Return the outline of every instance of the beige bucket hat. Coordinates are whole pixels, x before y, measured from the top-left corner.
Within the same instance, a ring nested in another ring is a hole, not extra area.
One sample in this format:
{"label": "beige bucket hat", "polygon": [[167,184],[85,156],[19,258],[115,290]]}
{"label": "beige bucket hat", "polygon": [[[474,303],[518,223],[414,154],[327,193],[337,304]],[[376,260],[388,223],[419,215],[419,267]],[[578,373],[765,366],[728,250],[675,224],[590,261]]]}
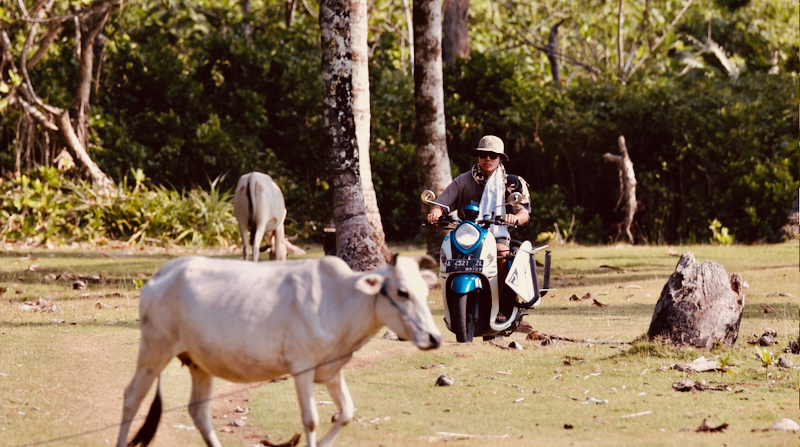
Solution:
{"label": "beige bucket hat", "polygon": [[508,161],[508,156],[504,152],[504,144],[502,140],[498,137],[492,135],[488,135],[481,138],[477,148],[472,151],[472,155],[479,156],[481,152],[490,152],[499,154],[502,158],[503,163],[504,162]]}

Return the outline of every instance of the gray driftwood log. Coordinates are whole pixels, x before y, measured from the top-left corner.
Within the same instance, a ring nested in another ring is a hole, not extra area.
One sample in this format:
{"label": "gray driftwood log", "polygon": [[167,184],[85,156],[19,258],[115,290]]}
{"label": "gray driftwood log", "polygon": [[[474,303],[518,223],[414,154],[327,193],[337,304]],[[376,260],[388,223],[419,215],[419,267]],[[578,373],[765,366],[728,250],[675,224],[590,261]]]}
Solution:
{"label": "gray driftwood log", "polygon": [[744,306],[744,289],[748,286],[738,273],[729,274],[721,264],[712,261],[698,262],[691,251],[683,253],[674,272],[665,285],[655,307],[648,333],[649,339],[661,338],[666,342],[681,346],[689,345],[700,348],[711,348],[716,341],[731,347],[736,341]]}

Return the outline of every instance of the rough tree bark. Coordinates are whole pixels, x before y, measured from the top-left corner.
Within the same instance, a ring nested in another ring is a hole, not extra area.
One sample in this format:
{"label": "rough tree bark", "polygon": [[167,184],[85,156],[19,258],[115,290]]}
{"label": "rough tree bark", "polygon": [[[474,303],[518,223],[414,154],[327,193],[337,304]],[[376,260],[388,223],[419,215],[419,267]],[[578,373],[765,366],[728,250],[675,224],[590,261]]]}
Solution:
{"label": "rough tree bark", "polygon": [[636,198],[636,187],[637,183],[632,162],[628,154],[625,142],[624,136],[618,137],[618,143],[621,155],[614,155],[610,153],[604,154],[604,159],[618,164],[620,185],[620,199],[618,200],[617,207],[622,203],[625,215],[614,241],[618,240],[624,230],[631,244],[635,242],[630,230],[637,207]]}
{"label": "rough tree bark", "polygon": [[[438,196],[452,181],[452,177],[446,144],[441,43],[441,4],[439,0],[418,0],[413,3],[413,15],[415,58],[414,80],[415,84],[415,140],[417,155],[417,172],[420,189],[432,189]],[[440,246],[445,232],[436,226],[424,226],[423,230],[429,255],[438,260]],[[430,206],[424,204],[421,208],[421,217],[427,215]]]}
{"label": "rough tree bark", "polygon": [[442,58],[444,64],[449,65],[453,63],[456,58],[469,58],[471,53],[468,20],[469,0],[445,0],[442,41]]}
{"label": "rough tree bark", "polygon": [[90,107],[89,103],[93,76],[94,50],[95,39],[102,30],[111,13],[110,7],[104,13],[94,16],[88,32],[82,39],[81,43],[75,42],[81,46],[81,53],[80,62],[81,68],[79,76],[77,92],[70,109],[73,120],[76,135],[83,148],[88,148],[88,121],[87,117]]}
{"label": "rough tree bark", "polygon": [[380,249],[382,255],[387,263],[391,260],[392,254],[387,245],[371,173],[371,166],[369,149],[370,135],[370,122],[371,118],[368,61],[368,9],[367,0],[351,0],[351,42],[353,93],[353,110],[357,142],[359,154],[359,168],[362,191],[366,213],[366,217],[370,225],[374,239]]}
{"label": "rough tree bark", "polygon": [[736,342],[745,302],[744,290],[748,286],[738,273],[728,274],[722,265],[712,261],[698,262],[691,251],[683,252],[674,272],[662,290],[661,295],[655,307],[648,333],[649,340],[659,338],[667,342],[680,346],[688,345],[709,350],[717,341],[731,347]]}
{"label": "rough tree bark", "polygon": [[550,63],[553,82],[556,87],[560,87],[561,83],[560,72],[559,56],[558,33],[558,29],[566,19],[563,19],[553,26],[549,32],[548,43],[545,47],[547,57]]}
{"label": "rough tree bark", "polygon": [[352,74],[352,64],[350,50],[350,0],[323,0],[320,5],[319,21],[321,32],[321,51],[323,83],[323,111],[326,135],[329,140],[334,206],[334,221],[336,229],[337,253],[355,271],[373,270],[382,267],[385,263],[373,236],[366,214],[361,186],[359,168],[359,155],[353,111]]}

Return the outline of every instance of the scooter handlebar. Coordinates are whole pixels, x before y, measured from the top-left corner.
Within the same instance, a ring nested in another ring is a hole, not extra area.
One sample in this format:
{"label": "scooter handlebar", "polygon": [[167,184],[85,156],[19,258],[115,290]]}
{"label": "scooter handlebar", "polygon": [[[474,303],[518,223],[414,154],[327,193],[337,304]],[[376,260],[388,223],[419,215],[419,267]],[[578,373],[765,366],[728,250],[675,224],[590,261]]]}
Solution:
{"label": "scooter handlebar", "polygon": [[506,222],[500,216],[496,216],[490,219],[479,220],[475,222],[484,228],[488,228],[491,225],[503,225],[514,229],[519,226],[515,224],[510,224]]}
{"label": "scooter handlebar", "polygon": [[440,216],[437,221],[432,223],[428,222],[424,222],[422,225],[423,227],[428,226],[447,226],[452,224],[461,222],[460,219],[454,218],[448,214],[443,214],[445,215]]}

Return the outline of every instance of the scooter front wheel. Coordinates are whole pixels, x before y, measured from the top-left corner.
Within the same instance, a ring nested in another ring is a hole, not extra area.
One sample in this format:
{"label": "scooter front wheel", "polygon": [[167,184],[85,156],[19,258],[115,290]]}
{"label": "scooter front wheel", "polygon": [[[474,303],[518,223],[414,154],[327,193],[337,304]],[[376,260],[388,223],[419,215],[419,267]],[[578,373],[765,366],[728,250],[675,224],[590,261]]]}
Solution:
{"label": "scooter front wheel", "polygon": [[457,342],[472,342],[474,333],[474,315],[467,314],[467,310],[468,294],[458,294],[448,298],[448,308],[450,309],[451,325],[451,330],[456,336]]}

